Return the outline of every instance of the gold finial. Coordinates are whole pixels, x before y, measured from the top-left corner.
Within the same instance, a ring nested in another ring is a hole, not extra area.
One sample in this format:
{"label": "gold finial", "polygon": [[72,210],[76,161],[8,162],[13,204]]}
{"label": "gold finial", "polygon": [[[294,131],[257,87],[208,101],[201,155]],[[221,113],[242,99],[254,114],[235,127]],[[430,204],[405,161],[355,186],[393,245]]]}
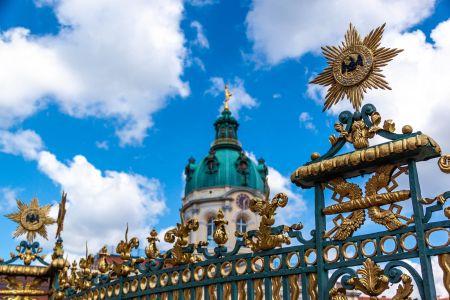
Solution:
{"label": "gold finial", "polygon": [[226,224],[227,226],[229,221],[225,220],[223,211],[219,208],[216,218],[214,219],[214,223],[216,228],[214,232],[213,237],[214,241],[220,246],[223,246],[228,240],[228,235],[226,229]]}
{"label": "gold finial", "polygon": [[384,30],[385,24],[373,30],[362,40],[354,26],[351,23],[345,36],[345,40],[340,47],[328,46],[322,48],[323,54],[328,61],[328,67],[314,79],[311,83],[329,86],[324,107],[325,110],[336,104],[345,97],[348,98],[355,110],[359,110],[365,93],[369,89],[391,89],[381,72],[381,67],[385,66],[390,61],[399,53],[404,50],[399,49],[380,47],[380,43]]}
{"label": "gold finial", "polygon": [[66,214],[66,208],[67,192],[66,194],[63,190],[62,194],[61,199],[59,206],[58,216],[57,219],[57,223],[56,238],[60,238],[63,230],[65,214]]}
{"label": "gold finial", "polygon": [[229,110],[229,100],[231,99],[232,95],[233,94],[229,91],[228,86],[229,85],[225,85],[225,89],[224,94],[225,92],[224,110]]}

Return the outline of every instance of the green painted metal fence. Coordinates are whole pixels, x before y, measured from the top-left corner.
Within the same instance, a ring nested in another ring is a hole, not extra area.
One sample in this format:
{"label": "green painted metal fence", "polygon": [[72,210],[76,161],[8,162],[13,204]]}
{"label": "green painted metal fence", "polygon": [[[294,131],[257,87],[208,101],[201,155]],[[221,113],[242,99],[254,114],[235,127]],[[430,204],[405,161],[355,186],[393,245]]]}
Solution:
{"label": "green painted metal fence", "polygon": [[[431,257],[437,257],[444,276],[444,286],[450,291],[450,213],[444,202],[450,197],[450,191],[431,198],[422,198],[416,163],[441,156],[439,146],[429,137],[419,132],[413,132],[411,127],[405,126],[401,135],[386,129],[378,128],[375,133],[388,141],[378,145],[358,148],[351,152],[339,154],[350,140],[339,139],[323,157],[314,153],[312,161],[297,169],[292,175],[292,181],[298,186],[315,190],[314,208],[315,229],[305,238],[300,226],[284,226],[270,227],[270,236],[274,237],[285,234],[291,239],[292,246],[275,247],[268,250],[249,251],[248,239],[257,239],[258,231],[248,232],[247,240],[239,239],[232,250],[217,246],[212,254],[203,245],[188,245],[182,248],[182,252],[200,259],[196,262],[166,264],[167,260],[176,255],[170,251],[165,256],[135,263],[135,275],[112,277],[110,273],[94,275],[89,279],[92,284],[88,289],[66,288],[66,298],[75,299],[288,299],[348,299],[357,294],[371,296],[373,300],[390,289],[395,299],[409,299],[415,289],[422,299],[437,299]],[[342,127],[349,133],[356,133],[355,123],[365,130],[373,129],[380,117],[374,106],[367,104],[358,113],[343,112],[339,117]],[[445,172],[447,155],[440,158],[441,169]],[[415,258],[418,264],[410,264]],[[395,283],[399,283],[398,287],[391,287]]]}

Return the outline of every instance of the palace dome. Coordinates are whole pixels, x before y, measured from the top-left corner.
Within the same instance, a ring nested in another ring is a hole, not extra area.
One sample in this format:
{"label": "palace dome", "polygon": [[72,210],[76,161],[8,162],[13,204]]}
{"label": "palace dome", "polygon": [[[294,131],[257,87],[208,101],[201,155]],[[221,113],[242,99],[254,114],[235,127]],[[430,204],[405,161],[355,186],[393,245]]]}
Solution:
{"label": "palace dome", "polygon": [[267,174],[267,169],[264,160],[260,159],[257,164],[247,156],[243,150],[238,140],[237,135],[238,123],[226,107],[214,124],[216,136],[207,156],[197,163],[192,157],[185,168],[186,181],[185,190],[185,196],[195,191],[212,188],[221,187],[242,187],[257,190],[264,194],[265,190],[265,182]]}

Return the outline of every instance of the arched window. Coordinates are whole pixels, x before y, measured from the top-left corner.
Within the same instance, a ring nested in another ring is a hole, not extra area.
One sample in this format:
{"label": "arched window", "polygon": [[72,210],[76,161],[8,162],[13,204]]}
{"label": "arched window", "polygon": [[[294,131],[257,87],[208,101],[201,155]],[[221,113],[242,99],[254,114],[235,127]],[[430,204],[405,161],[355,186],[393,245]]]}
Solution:
{"label": "arched window", "polygon": [[246,221],[243,216],[239,216],[236,222],[236,231],[241,232],[246,232],[247,230],[247,225]]}
{"label": "arched window", "polygon": [[228,130],[228,138],[234,138],[234,133],[233,128],[229,127]]}
{"label": "arched window", "polygon": [[239,162],[239,170],[243,173],[247,172],[248,166],[247,162],[243,160]]}
{"label": "arched window", "polygon": [[207,241],[209,244],[210,245],[214,245],[214,241],[213,236],[215,228],[214,219],[214,217],[209,217],[207,223]]}

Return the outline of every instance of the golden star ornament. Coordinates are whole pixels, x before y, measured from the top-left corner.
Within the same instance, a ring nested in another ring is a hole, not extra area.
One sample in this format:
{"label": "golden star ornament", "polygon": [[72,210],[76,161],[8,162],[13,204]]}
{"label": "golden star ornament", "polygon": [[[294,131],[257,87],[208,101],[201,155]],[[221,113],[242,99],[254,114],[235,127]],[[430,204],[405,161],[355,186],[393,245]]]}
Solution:
{"label": "golden star ornament", "polygon": [[18,199],[17,200],[18,211],[17,212],[6,215],[9,219],[19,224],[14,234],[14,238],[26,234],[27,236],[27,240],[31,243],[35,239],[37,234],[38,234],[47,240],[47,231],[46,226],[57,222],[52,218],[48,216],[52,205],[46,205],[41,207],[37,198],[33,198],[29,206]]}
{"label": "golden star ornament", "polygon": [[380,70],[399,53],[404,50],[399,49],[380,47],[380,42],[385,28],[385,24],[373,30],[362,40],[354,26],[351,23],[345,36],[345,40],[341,46],[330,46],[322,47],[323,54],[327,60],[328,65],[311,83],[317,84],[329,87],[327,92],[323,111],[328,109],[337,103],[345,97],[347,97],[355,110],[359,110],[364,96],[368,89],[391,89]]}

